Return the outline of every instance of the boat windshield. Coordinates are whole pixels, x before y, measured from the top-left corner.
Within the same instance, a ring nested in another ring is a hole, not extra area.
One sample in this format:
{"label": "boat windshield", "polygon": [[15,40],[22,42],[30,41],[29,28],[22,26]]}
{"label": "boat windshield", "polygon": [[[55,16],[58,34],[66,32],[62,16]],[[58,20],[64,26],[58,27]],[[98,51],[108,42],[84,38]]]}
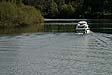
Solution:
{"label": "boat windshield", "polygon": [[84,25],[86,23],[79,23],[80,25]]}
{"label": "boat windshield", "polygon": [[85,26],[78,26],[78,28],[85,28]]}

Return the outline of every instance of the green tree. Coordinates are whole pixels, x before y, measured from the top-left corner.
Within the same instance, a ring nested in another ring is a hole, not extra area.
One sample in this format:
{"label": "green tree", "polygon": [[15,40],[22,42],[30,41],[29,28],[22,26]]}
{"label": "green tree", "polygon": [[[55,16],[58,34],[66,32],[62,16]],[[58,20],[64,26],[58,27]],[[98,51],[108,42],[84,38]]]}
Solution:
{"label": "green tree", "polygon": [[43,10],[46,14],[44,15],[47,16],[50,18],[56,17],[58,13],[58,7],[56,3],[55,4],[54,0],[50,0],[46,1],[45,9]]}
{"label": "green tree", "polygon": [[74,7],[70,4],[65,4],[61,6],[60,12],[60,16],[63,18],[69,18],[73,17],[75,11]]}
{"label": "green tree", "polygon": [[103,4],[104,0],[92,0],[94,1],[88,0],[84,0],[83,9],[84,14],[84,18],[99,18],[100,13],[103,11]]}
{"label": "green tree", "polygon": [[[49,18],[100,18],[100,14],[101,16],[109,14],[111,15],[112,11],[112,0],[92,0],[94,1],[88,0],[23,0],[24,3],[30,5],[34,6],[39,9],[40,9],[44,16],[44,17]],[[72,13],[72,17],[71,15]],[[73,16],[74,15],[76,16]]]}

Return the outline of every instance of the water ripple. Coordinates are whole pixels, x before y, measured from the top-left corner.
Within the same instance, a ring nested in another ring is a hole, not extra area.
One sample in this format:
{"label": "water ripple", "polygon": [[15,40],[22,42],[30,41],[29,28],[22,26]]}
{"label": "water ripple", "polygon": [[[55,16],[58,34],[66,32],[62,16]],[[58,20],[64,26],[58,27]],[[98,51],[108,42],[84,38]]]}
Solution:
{"label": "water ripple", "polygon": [[73,33],[36,33],[32,34],[24,34],[12,36],[4,36],[0,37],[0,75],[111,75],[112,73],[112,46],[111,48],[112,42],[112,36],[111,34],[97,33],[93,33],[86,35],[80,35]]}

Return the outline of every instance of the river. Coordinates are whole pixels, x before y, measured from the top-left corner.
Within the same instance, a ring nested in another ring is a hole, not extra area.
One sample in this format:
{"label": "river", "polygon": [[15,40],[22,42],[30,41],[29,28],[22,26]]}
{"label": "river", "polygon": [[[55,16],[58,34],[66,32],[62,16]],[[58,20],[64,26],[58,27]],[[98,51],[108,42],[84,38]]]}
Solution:
{"label": "river", "polygon": [[27,33],[15,35],[4,35],[0,36],[0,75],[112,75],[112,34],[100,33],[95,33],[93,32],[89,34],[81,35],[77,34],[73,32],[69,33],[63,32],[65,33],[42,32],[38,33]]}

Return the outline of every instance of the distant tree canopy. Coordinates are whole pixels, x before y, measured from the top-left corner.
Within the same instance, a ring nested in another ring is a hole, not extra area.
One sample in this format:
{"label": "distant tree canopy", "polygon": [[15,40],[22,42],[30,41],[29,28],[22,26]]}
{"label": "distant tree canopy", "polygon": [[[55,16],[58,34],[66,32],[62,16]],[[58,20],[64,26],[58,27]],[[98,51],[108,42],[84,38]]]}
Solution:
{"label": "distant tree canopy", "polygon": [[42,13],[45,18],[74,18],[74,16],[73,16],[78,8],[79,5],[76,0],[70,0],[72,1],[66,0],[24,0],[23,2],[26,4],[30,5],[35,6],[35,7],[40,9]]}
{"label": "distant tree canopy", "polygon": [[6,1],[7,2],[18,3],[16,4],[21,3],[24,1],[22,0],[0,0],[0,2]]}
{"label": "distant tree canopy", "polygon": [[87,18],[111,18],[112,16],[112,0],[91,0],[93,1],[89,0],[84,0],[84,3],[82,9],[83,7],[84,11],[83,9],[84,13],[83,15]]}
{"label": "distant tree canopy", "polygon": [[35,7],[36,8],[41,10],[42,15],[46,18],[111,18],[112,16],[112,0],[91,0],[93,1],[89,0],[0,0],[0,2],[3,1],[9,1],[17,4],[24,3],[26,5],[30,5]]}

